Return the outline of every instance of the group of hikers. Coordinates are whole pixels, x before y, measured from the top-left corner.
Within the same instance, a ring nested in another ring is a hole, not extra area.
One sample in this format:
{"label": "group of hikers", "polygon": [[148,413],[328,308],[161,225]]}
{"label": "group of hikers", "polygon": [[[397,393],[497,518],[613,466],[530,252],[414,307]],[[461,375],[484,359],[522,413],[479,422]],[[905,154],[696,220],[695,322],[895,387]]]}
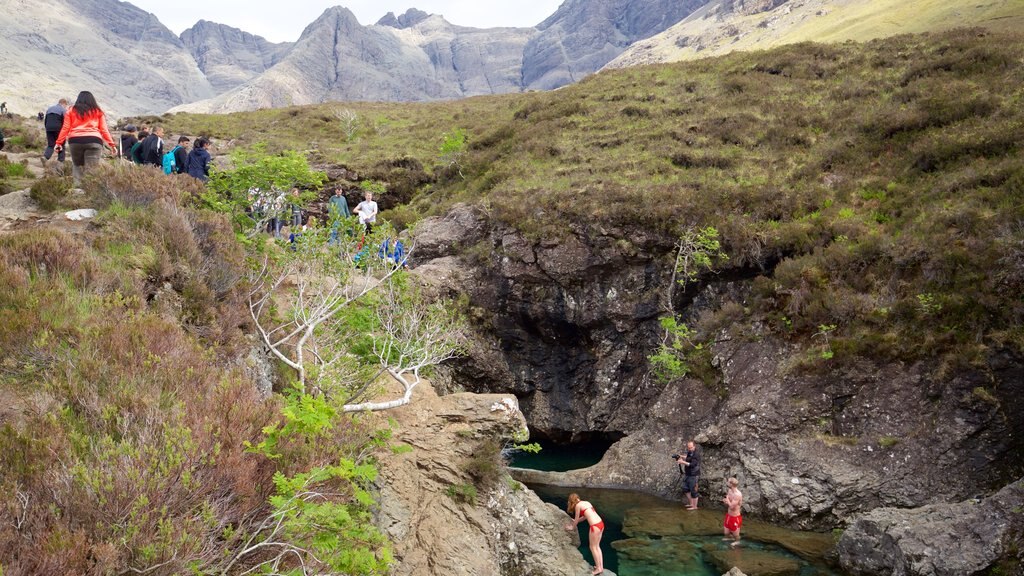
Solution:
{"label": "group of hikers", "polygon": [[191,140],[185,136],[179,137],[176,147],[165,151],[164,128],[157,126],[151,128],[144,126],[138,131],[134,125],[126,125],[118,143],[114,140],[109,131],[105,114],[90,91],[81,91],[73,105],[63,98],[44,112],[42,118],[47,138],[47,145],[43,155],[44,165],[56,154],[58,162],[63,163],[69,152],[71,158],[73,179],[77,186],[86,171],[100,162],[105,148],[110,150],[113,156],[142,165],[150,165],[158,167],[168,174],[174,173],[187,174],[204,182],[208,179],[211,159],[209,138],[199,137],[190,151]]}
{"label": "group of hikers", "polygon": [[[209,151],[211,141],[204,137],[197,138],[193,146],[190,138],[182,134],[173,148],[166,149],[164,127],[126,124],[118,141],[114,140],[109,131],[105,114],[90,91],[81,91],[73,106],[64,97],[40,115],[46,132],[47,144],[43,154],[44,165],[55,156],[62,165],[69,153],[72,163],[72,175],[76,186],[89,168],[99,163],[105,148],[114,156],[137,164],[157,167],[167,174],[187,174],[204,182],[208,180],[212,157]],[[266,217],[268,223],[267,230],[279,238],[287,221],[293,234],[302,228],[304,216],[297,188],[292,190],[290,199],[281,191],[262,191],[255,188],[249,191],[249,208],[254,216]],[[359,223],[369,234],[376,222],[378,207],[370,191],[365,192],[364,199],[352,211],[339,188],[328,202],[329,209],[342,219],[357,215]],[[336,224],[331,233],[332,241],[337,242],[338,232]]]}
{"label": "group of hikers", "polygon": [[[601,537],[605,529],[605,524],[592,503],[581,499],[578,494],[573,493],[568,496],[567,512],[574,520],[564,526],[567,531],[575,528],[581,521],[586,520],[589,526],[589,547],[595,563],[592,574],[597,575],[604,571],[603,556],[600,546]],[[680,474],[683,478],[683,491],[687,501],[685,509],[689,511],[698,510],[699,491],[698,486],[701,473],[701,451],[692,439],[687,442],[685,453],[671,455],[679,467]],[[737,546],[740,541],[740,531],[742,524],[742,510],[743,496],[738,488],[739,482],[734,476],[726,480],[726,492],[721,501],[727,509],[723,524],[723,541],[731,541],[731,546]]]}

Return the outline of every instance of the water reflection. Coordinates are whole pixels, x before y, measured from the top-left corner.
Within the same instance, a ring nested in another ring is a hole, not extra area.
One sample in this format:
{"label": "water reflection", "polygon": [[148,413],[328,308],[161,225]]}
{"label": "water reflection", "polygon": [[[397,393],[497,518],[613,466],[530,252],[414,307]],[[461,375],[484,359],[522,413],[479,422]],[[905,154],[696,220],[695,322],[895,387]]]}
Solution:
{"label": "water reflection", "polygon": [[[786,576],[840,576],[840,572],[828,567],[825,557],[833,545],[832,535],[786,530],[748,518],[744,519],[742,543],[737,549],[722,541],[722,522],[724,511],[714,510],[685,511],[680,504],[634,491],[581,488],[571,488],[537,485],[530,487],[544,500],[564,509],[568,494],[575,491],[594,504],[606,524],[606,531],[602,539],[605,567],[623,576],[718,576],[736,566],[749,576],[773,575]],[[585,543],[587,527],[584,522],[579,529]],[[585,544],[581,550],[587,560],[593,563]]]}

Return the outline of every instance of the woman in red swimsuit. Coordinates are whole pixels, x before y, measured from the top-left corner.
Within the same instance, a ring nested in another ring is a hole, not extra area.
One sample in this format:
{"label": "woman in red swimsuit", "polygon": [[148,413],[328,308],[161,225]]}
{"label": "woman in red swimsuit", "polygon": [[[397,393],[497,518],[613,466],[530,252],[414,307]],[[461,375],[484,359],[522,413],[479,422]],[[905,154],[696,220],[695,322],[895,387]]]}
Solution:
{"label": "woman in red swimsuit", "polygon": [[603,521],[590,502],[581,500],[578,494],[573,493],[568,496],[567,512],[575,518],[573,522],[565,526],[566,531],[572,530],[585,518],[589,525],[589,548],[596,564],[592,572],[593,576],[603,573],[603,558],[600,546],[600,541],[605,527]]}

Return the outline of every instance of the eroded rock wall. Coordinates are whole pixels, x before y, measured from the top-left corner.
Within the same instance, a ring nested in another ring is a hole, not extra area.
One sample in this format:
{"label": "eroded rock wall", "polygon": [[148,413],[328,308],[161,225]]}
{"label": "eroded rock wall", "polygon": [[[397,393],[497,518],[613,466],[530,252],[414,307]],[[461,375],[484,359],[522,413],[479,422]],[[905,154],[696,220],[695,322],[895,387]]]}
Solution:
{"label": "eroded rock wall", "polygon": [[524,433],[526,424],[514,398],[507,395],[453,394],[439,398],[427,382],[417,387],[413,403],[387,413],[394,421],[394,442],[412,447],[411,452],[398,450],[381,457],[378,485],[380,506],[377,523],[394,544],[396,562],[395,573],[410,576],[478,576],[484,574],[515,576],[576,576],[589,572],[572,534],[561,528],[569,517],[516,482],[503,480],[478,492],[475,505],[453,497],[448,490],[473,483],[464,466],[480,442],[489,439],[508,441]]}
{"label": "eroded rock wall", "polygon": [[[446,389],[515,393],[533,430],[564,442],[596,433],[625,434],[595,467],[562,475],[561,484],[636,488],[669,497],[679,497],[679,475],[670,455],[695,436],[704,448],[703,502],[717,504],[727,476],[739,477],[749,513],[800,528],[833,529],[876,507],[913,507],[991,493],[1023,473],[1024,360],[994,352],[988,364],[941,377],[934,362],[887,363],[866,359],[838,368],[744,314],[712,338],[711,352],[717,377],[707,382],[688,377],[664,386],[650,378],[646,357],[658,346],[661,296],[670,280],[671,240],[637,230],[572,230],[564,238],[534,240],[489,222],[483,212],[459,205],[446,216],[419,226],[415,256],[419,272],[445,290],[470,296],[477,332],[468,358],[452,367]],[[729,273],[707,280],[695,294],[677,295],[677,309],[690,319],[730,304],[744,310],[751,280],[742,273]]]}

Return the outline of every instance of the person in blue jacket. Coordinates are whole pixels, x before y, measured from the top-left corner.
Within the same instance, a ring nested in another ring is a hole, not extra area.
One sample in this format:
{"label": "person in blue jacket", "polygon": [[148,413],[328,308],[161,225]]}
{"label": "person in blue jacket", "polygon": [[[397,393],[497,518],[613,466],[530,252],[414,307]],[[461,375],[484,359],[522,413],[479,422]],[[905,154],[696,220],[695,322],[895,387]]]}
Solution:
{"label": "person in blue jacket", "polygon": [[205,182],[209,179],[209,165],[212,158],[208,150],[210,143],[209,139],[200,136],[196,141],[192,151],[188,154],[186,170],[189,175],[202,181]]}

